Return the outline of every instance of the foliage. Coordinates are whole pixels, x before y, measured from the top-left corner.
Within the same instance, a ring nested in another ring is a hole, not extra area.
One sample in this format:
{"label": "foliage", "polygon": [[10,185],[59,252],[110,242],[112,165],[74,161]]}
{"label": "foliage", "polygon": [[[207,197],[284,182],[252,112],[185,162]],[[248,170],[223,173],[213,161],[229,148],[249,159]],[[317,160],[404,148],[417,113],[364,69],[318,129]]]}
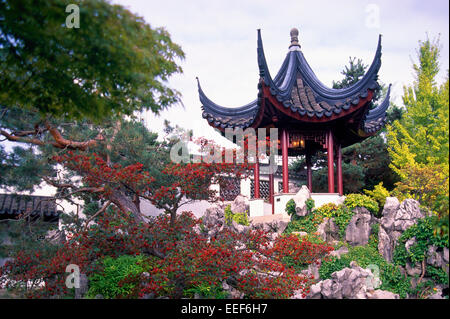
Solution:
{"label": "foliage", "polygon": [[335,211],[339,209],[339,208],[336,204],[332,203],[328,203],[323,205],[318,208],[316,208],[315,213],[321,215],[324,219],[324,217],[329,218],[333,217],[335,213]]}
{"label": "foliage", "polygon": [[345,69],[340,72],[345,77],[341,81],[333,82],[332,84],[333,88],[338,89],[344,88],[352,85],[359,81],[364,75],[368,65],[364,65],[362,59],[358,59],[355,63],[356,57],[349,58],[349,66],[345,66]]}
{"label": "foliage", "polygon": [[130,115],[135,111],[149,109],[156,112],[174,103],[179,101],[179,93],[166,85],[168,77],[182,71],[175,61],[185,56],[179,45],[172,42],[169,33],[163,28],[151,28],[145,21],[120,5],[113,5],[104,0],[85,1],[75,0],[70,2],[80,7],[80,28],[69,28],[65,25],[67,1],[57,0],[51,2],[42,0],[36,1],[27,0],[13,1],[6,0],[0,3],[0,15],[2,22],[0,29],[0,46],[1,50],[0,79],[2,90],[0,97],[0,105],[10,107],[18,105],[22,108],[36,109],[44,116],[52,115],[80,119],[89,118],[98,121],[110,115],[120,113]]}
{"label": "foliage", "polygon": [[449,152],[449,74],[441,85],[436,84],[436,77],[439,71],[440,44],[438,40],[432,41],[428,39],[419,42],[418,57],[418,64],[414,63],[413,67],[416,77],[412,85],[404,87],[403,103],[407,109],[401,119],[393,122],[388,128],[387,136],[390,155],[392,159],[391,167],[400,177],[396,190],[401,193],[415,198],[439,214],[446,225],[440,229],[448,236],[448,208],[449,186],[448,182],[449,170],[448,156]]}
{"label": "foliage", "polygon": [[292,199],[291,199],[286,203],[286,207],[285,210],[288,215],[292,217],[293,216],[296,214],[296,204],[294,200]]}
{"label": "foliage", "polygon": [[349,222],[354,214],[353,211],[344,205],[337,205],[333,203],[329,203],[321,206],[315,210],[315,215],[321,216],[321,220],[326,217],[327,218],[332,218],[335,223],[339,228],[339,234],[341,238],[345,238],[345,232]]}
{"label": "foliage", "polygon": [[212,285],[207,284],[203,283],[199,283],[198,285],[185,290],[184,295],[189,298],[195,298],[196,296],[197,295],[203,298],[212,299],[227,299],[229,296],[229,294],[223,290],[222,286],[213,283]]}
{"label": "foliage", "polygon": [[371,229],[368,242],[368,245],[374,249],[374,250],[378,251],[378,241],[380,224],[376,223],[375,223],[371,225]]}
{"label": "foliage", "polygon": [[357,207],[362,207],[366,208],[369,212],[375,215],[377,215],[379,211],[379,208],[378,203],[369,197],[365,195],[359,194],[347,194],[344,203],[348,208],[353,209]]}
{"label": "foliage", "polygon": [[333,203],[327,203],[315,209],[309,214],[305,216],[301,217],[294,215],[295,216],[289,223],[284,232],[285,234],[289,234],[293,232],[303,231],[309,234],[315,233],[319,224],[323,222],[324,218],[333,218],[334,221],[339,228],[339,233],[341,237],[344,237],[346,228],[354,213],[350,209],[343,205],[337,205]]}
{"label": "foliage", "polygon": [[[105,290],[113,282],[119,282],[116,290],[107,289],[110,297],[136,297],[151,293],[156,297],[178,298],[191,296],[202,291],[206,294],[209,286],[210,296],[223,297],[218,284],[226,281],[248,298],[287,298],[299,290],[307,293],[311,278],[296,272],[294,264],[284,264],[283,257],[287,254],[295,256],[295,260],[302,264],[314,263],[319,258],[323,258],[331,248],[322,243],[311,243],[306,239],[300,240],[295,236],[290,237],[280,236],[271,247],[269,234],[261,230],[250,230],[242,233],[237,233],[228,228],[221,228],[217,225],[203,227],[213,227],[216,235],[210,239],[195,230],[200,221],[191,214],[186,212],[179,215],[172,227],[169,215],[161,215],[154,218],[150,223],[138,222],[129,214],[122,213],[115,209],[110,209],[96,218],[96,223],[91,225],[86,229],[66,228],[70,238],[64,245],[58,246],[52,254],[43,254],[41,248],[28,252],[19,251],[13,254],[14,260],[0,268],[0,277],[9,279],[0,283],[3,288],[14,284],[18,291],[25,296],[35,298],[62,298],[71,296],[71,292],[65,287],[65,267],[69,264],[78,264],[81,272],[99,280],[94,284]],[[31,281],[44,284],[40,286],[36,285],[31,289],[24,289],[24,284]],[[137,278],[137,274],[144,269],[150,275]],[[137,266],[134,262],[142,258],[142,262]],[[127,269],[134,273],[126,277]],[[102,274],[107,274],[107,281]]]}
{"label": "foliage", "polygon": [[333,219],[335,223],[339,228],[339,234],[340,238],[345,238],[345,235],[346,229],[350,221],[354,214],[354,212],[345,206],[345,205],[340,207],[335,211],[333,215]]}
{"label": "foliage", "polygon": [[308,214],[312,212],[315,206],[315,203],[313,199],[312,198],[308,198],[305,202],[305,203],[307,210]]}
{"label": "foliage", "polygon": [[237,212],[235,213],[231,211],[231,205],[227,205],[229,206],[226,206],[224,211],[225,217],[225,221],[227,225],[231,225],[234,220],[237,223],[245,226],[249,226],[249,223],[248,216],[247,212]]}
{"label": "foliage", "polygon": [[430,265],[428,265],[426,269],[426,272],[427,276],[431,277],[435,283],[442,284],[448,286],[449,284],[449,275],[441,268],[434,267]]}
{"label": "foliage", "polygon": [[[136,161],[122,161],[127,167],[120,164],[108,162],[108,158],[94,152],[68,151],[60,155],[56,155],[51,158],[54,162],[59,163],[80,177],[82,182],[86,186],[83,190],[96,194],[100,199],[108,200],[124,211],[131,211],[135,218],[142,220],[139,204],[141,199],[147,199],[158,208],[164,209],[170,216],[173,221],[176,217],[176,212],[182,205],[195,200],[208,200],[213,201],[219,199],[216,191],[211,189],[210,185],[216,183],[222,186],[226,181],[222,174],[235,174],[244,178],[249,164],[219,163],[167,163],[162,162],[162,166],[155,168],[158,164],[154,165],[148,161],[145,165]],[[158,180],[153,177],[155,170]],[[68,186],[76,188],[72,183]],[[165,177],[160,178],[160,174]]]}
{"label": "foliage", "polygon": [[[403,266],[408,262],[414,263],[423,261],[426,257],[429,246],[433,245],[439,248],[449,247],[448,237],[437,234],[434,231],[434,227],[435,220],[439,217],[435,216],[431,216],[418,220],[417,223],[408,228],[399,238],[393,254],[393,259],[394,263]],[[410,247],[408,252],[404,244],[413,237],[416,241],[415,244]]]}
{"label": "foliage", "polygon": [[121,284],[121,281],[129,276],[139,275],[146,270],[143,266],[144,259],[143,256],[137,256],[123,255],[114,259],[110,257],[107,257],[100,261],[102,270],[93,274],[89,278],[89,288],[88,297],[94,297],[98,294],[100,294],[107,299],[121,297],[127,297],[132,291],[135,285],[131,284]]}
{"label": "foliage", "polygon": [[370,190],[364,190],[365,194],[369,196],[376,200],[379,206],[379,210],[376,215],[377,217],[381,217],[381,213],[383,209],[386,199],[386,198],[390,196],[390,192],[385,188],[383,186],[383,182],[378,183],[380,184],[375,185],[374,189],[372,191]]}
{"label": "foliage", "polygon": [[[377,236],[379,225],[373,226],[371,232],[368,245],[352,247],[348,246],[349,252],[340,256],[340,258],[332,257],[327,261],[323,262],[319,271],[321,279],[325,279],[330,278],[331,274],[344,268],[349,266],[351,261],[356,261],[362,268],[366,268],[370,264],[377,265],[380,270],[380,276],[382,283],[380,289],[388,290],[399,294],[403,299],[408,295],[422,295],[426,289],[421,286],[413,289],[411,285],[411,278],[403,275],[398,266],[405,266],[407,261],[415,263],[424,260],[429,245],[434,245],[438,247],[448,247],[448,239],[437,235],[433,233],[433,228],[434,220],[438,217],[434,216],[418,220],[416,224],[407,229],[400,237],[394,252],[393,264],[389,263],[379,254],[377,246]],[[426,275],[432,278],[435,284],[448,282],[448,275],[442,270],[431,266],[427,266]],[[410,247],[409,253],[405,247],[406,241],[414,237],[417,239],[417,243]],[[425,285],[431,285],[430,282]]]}
{"label": "foliage", "polygon": [[402,174],[405,174],[403,180],[396,183],[396,187],[395,192],[402,194],[405,197],[409,197],[418,200],[421,204],[425,205],[430,209],[442,215],[444,220],[449,208],[449,196],[447,184],[448,184],[448,172],[446,172],[446,168],[441,165],[428,165],[411,162],[410,166],[402,168]]}
{"label": "foliage", "polygon": [[288,224],[284,231],[284,234],[289,234],[293,232],[298,232],[303,231],[308,233],[312,233],[316,232],[317,228],[318,225],[322,222],[322,218],[319,214],[315,214],[314,210],[312,213],[305,216],[300,217],[296,215],[293,215],[294,217]]}
{"label": "foliage", "polygon": [[276,252],[276,258],[279,258],[286,267],[292,268],[296,271],[299,272],[304,269],[309,265],[321,258],[325,257],[324,261],[329,253],[334,248],[317,239],[316,235],[311,242],[310,238],[304,237],[298,237],[291,234],[289,235],[282,235],[281,240],[277,240],[274,245],[274,249]]}

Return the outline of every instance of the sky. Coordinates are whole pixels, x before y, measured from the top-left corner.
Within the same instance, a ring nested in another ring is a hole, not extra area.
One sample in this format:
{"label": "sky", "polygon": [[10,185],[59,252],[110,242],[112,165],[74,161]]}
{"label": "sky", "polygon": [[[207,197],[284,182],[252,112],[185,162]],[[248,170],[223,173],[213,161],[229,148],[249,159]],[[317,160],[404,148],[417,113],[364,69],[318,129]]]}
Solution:
{"label": "sky", "polygon": [[341,71],[348,62],[350,56],[362,59],[364,63],[370,65],[376,50],[378,35],[382,33],[382,64],[379,74],[379,80],[386,84],[392,83],[391,100],[398,105],[402,105],[403,86],[414,82],[412,63],[417,61],[417,50],[420,40],[440,38],[441,50],[441,71],[438,76],[438,83],[443,82],[449,67],[449,4],[447,0],[407,0],[385,1],[343,0],[339,1],[325,0],[306,1],[302,0],[192,0],[188,1],[174,0],[114,0],[113,3],[120,4],[142,17],[153,27],[164,27],[170,34],[173,41],[181,46],[186,56],[184,60],[178,61],[184,73],[170,77],[168,85],[181,92],[183,105],[174,105],[157,116],[149,112],[143,116],[148,128],[155,132],[162,132],[164,118],[186,129],[192,129],[195,136],[204,136],[220,142],[220,135],[202,118],[196,80],[197,76],[206,95],[217,104],[229,107],[236,107],[249,103],[256,98],[259,75],[256,52],[257,28],[261,30],[266,59],[272,76],[276,74],[288,52],[290,41],[290,29],[299,28],[299,40],[304,55],[319,79],[330,87],[333,81],[342,79]]}

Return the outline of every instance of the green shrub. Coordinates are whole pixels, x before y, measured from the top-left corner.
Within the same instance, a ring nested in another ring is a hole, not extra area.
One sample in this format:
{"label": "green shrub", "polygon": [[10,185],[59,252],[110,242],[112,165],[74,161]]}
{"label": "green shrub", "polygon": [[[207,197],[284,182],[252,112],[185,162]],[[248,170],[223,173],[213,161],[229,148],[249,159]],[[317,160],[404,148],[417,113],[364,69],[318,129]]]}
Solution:
{"label": "green shrub", "polygon": [[313,199],[309,198],[305,201],[305,202],[308,213],[308,214],[312,212],[315,206],[315,203]]}
{"label": "green shrub", "polygon": [[326,217],[328,218],[332,218],[339,229],[339,234],[341,238],[344,238],[346,229],[351,219],[354,214],[350,209],[343,205],[337,205],[333,203],[329,203],[321,206],[315,210],[315,213],[321,216],[321,220]]}
{"label": "green shrub", "polygon": [[315,209],[315,213],[321,215],[322,217],[322,219],[326,217],[329,218],[333,217],[335,213],[335,211],[339,209],[339,208],[336,204],[332,203],[327,203]]}
{"label": "green shrub", "polygon": [[286,207],[285,209],[286,213],[290,216],[294,216],[296,213],[296,204],[294,200],[292,199],[291,199],[286,203]]}
{"label": "green shrub", "polygon": [[371,230],[368,242],[368,245],[374,249],[378,251],[378,237],[380,224],[376,223],[371,225]]}
{"label": "green shrub", "polygon": [[102,271],[92,274],[89,278],[89,286],[88,297],[94,297],[98,294],[102,295],[107,299],[121,297],[126,297],[131,294],[137,283],[129,282],[123,284],[120,282],[132,276],[138,276],[146,270],[143,265],[144,257],[142,256],[136,256],[124,255],[117,258],[106,257],[101,262]]}
{"label": "green shrub", "polygon": [[340,238],[344,238],[346,229],[350,221],[354,214],[354,212],[349,209],[345,206],[340,206],[334,213],[333,218],[335,223],[339,228],[339,232]]}
{"label": "green shrub", "polygon": [[339,228],[339,234],[342,239],[345,235],[345,231],[348,224],[354,214],[350,209],[343,205],[337,205],[333,203],[329,203],[323,205],[318,208],[314,209],[311,213],[305,216],[301,217],[294,215],[291,221],[286,228],[285,233],[290,233],[296,231],[304,231],[308,233],[313,233],[317,231],[318,225],[322,223],[325,218],[333,218],[334,221]]}
{"label": "green shrub", "polygon": [[383,182],[380,182],[380,183],[376,185],[372,191],[368,190],[364,190],[365,193],[369,196],[373,198],[378,203],[379,207],[379,209],[377,213],[377,217],[381,217],[381,213],[385,203],[386,199],[386,198],[390,196],[390,192],[384,187],[383,186]]}
{"label": "green shrub", "polygon": [[[449,242],[448,237],[435,233],[434,231],[435,219],[439,218],[435,216],[430,216],[418,220],[417,223],[408,228],[399,238],[393,254],[393,259],[394,263],[403,266],[405,266],[408,261],[413,263],[420,262],[424,259],[429,246],[434,245],[439,248],[449,247]],[[416,239],[416,243],[410,247],[409,252],[406,250],[405,243],[414,236]]]}
{"label": "green shrub", "polygon": [[295,215],[294,215],[293,219],[289,222],[284,232],[285,234],[289,234],[293,232],[298,232],[303,231],[309,233],[313,233],[317,231],[318,224],[319,225],[322,221],[322,217],[318,214],[317,214],[313,211],[312,213],[302,217]]}
{"label": "green shrub", "polygon": [[374,200],[372,199],[368,196],[360,194],[347,194],[346,197],[344,201],[344,205],[348,207],[348,208],[352,210],[357,207],[364,207],[370,212],[375,215],[378,215],[379,209],[378,203]]}
{"label": "green shrub", "polygon": [[241,212],[235,213],[231,211],[231,205],[227,205],[225,209],[225,221],[227,225],[231,225],[233,220],[237,223],[242,225],[247,226],[250,224],[248,219],[248,215],[247,212]]}
{"label": "green shrub", "polygon": [[201,283],[197,285],[186,289],[185,288],[184,295],[187,298],[194,298],[196,294],[203,298],[214,299],[227,299],[229,294],[225,291],[223,289],[221,285],[219,284],[213,285],[209,285],[205,283]]}
{"label": "green shrub", "polygon": [[448,286],[449,284],[449,277],[448,275],[443,269],[427,265],[426,270],[426,274],[427,276],[432,278],[436,283],[446,285]]}

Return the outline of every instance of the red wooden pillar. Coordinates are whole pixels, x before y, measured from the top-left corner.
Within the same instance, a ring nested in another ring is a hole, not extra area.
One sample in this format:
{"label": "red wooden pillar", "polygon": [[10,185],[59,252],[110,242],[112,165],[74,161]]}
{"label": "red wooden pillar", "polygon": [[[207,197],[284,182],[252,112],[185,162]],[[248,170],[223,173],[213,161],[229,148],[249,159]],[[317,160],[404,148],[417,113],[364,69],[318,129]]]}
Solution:
{"label": "red wooden pillar", "polygon": [[306,158],[307,174],[307,186],[310,192],[312,193],[312,174],[311,155],[307,150],[306,154]]}
{"label": "red wooden pillar", "polygon": [[327,136],[327,140],[328,170],[328,192],[330,193],[334,193],[334,164],[333,147],[334,149],[333,136],[331,130],[329,130]]}
{"label": "red wooden pillar", "polygon": [[254,198],[260,198],[260,169],[259,164],[258,147],[256,146],[255,164],[254,169]]}
{"label": "red wooden pillar", "polygon": [[282,132],[281,142],[282,154],[282,173],[283,189],[283,193],[289,193],[289,188],[288,167],[288,133],[286,129],[283,129]]}
{"label": "red wooden pillar", "polygon": [[343,196],[343,186],[342,167],[342,153],[341,146],[339,143],[337,146],[337,177],[338,191],[339,195]]}
{"label": "red wooden pillar", "polygon": [[274,214],[274,178],[273,174],[269,174],[269,201],[272,207],[272,214]]}

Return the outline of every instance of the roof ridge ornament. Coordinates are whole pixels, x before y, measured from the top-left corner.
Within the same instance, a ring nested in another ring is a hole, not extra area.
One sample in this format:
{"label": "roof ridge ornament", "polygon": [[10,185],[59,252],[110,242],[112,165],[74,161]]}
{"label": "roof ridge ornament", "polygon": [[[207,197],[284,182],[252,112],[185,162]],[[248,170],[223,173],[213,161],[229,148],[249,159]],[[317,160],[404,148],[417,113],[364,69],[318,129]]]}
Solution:
{"label": "roof ridge ornament", "polygon": [[290,32],[291,39],[291,43],[289,47],[290,50],[293,51],[300,51],[301,46],[300,45],[298,41],[299,30],[296,28],[292,28]]}

